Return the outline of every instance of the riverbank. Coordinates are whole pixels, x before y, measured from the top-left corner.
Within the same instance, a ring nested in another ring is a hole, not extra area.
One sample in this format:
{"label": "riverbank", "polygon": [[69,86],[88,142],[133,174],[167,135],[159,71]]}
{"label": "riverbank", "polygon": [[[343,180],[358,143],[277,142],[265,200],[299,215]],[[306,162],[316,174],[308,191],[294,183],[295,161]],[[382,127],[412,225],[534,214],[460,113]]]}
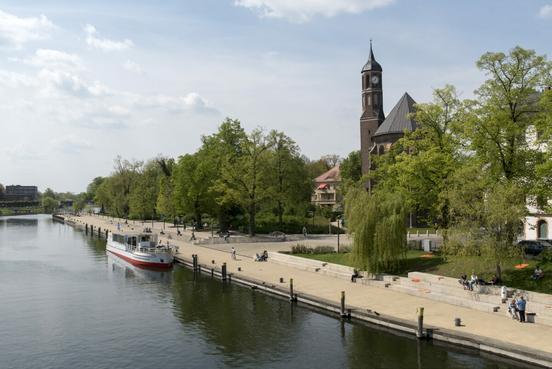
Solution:
{"label": "riverbank", "polygon": [[[355,284],[339,279],[271,262],[263,263],[255,262],[248,255],[241,255],[241,248],[246,249],[248,245],[232,244],[237,250],[239,257],[234,261],[228,251],[189,244],[187,235],[178,239],[174,236],[169,242],[179,247],[177,255],[178,260],[189,265],[193,254],[198,255],[198,261],[204,271],[210,273],[213,268],[219,273],[224,262],[233,281],[285,297],[288,297],[288,285],[290,278],[294,279],[294,290],[298,295],[298,301],[327,311],[338,316],[340,309],[341,290],[345,292],[347,309],[351,309],[351,318],[361,320],[395,329],[413,335],[416,321],[416,308],[425,307],[424,321],[426,330],[434,340],[441,340],[545,367],[552,367],[552,328],[535,324],[520,324],[510,319],[504,314],[494,314],[464,308],[363,284]],[[103,232],[116,230],[117,224],[96,216],[84,216],[67,219],[76,226],[93,225],[95,230],[101,227]],[[461,317],[464,324],[460,327],[455,327],[453,322],[455,317]],[[160,231],[161,224],[154,224],[152,228],[156,233]]]}

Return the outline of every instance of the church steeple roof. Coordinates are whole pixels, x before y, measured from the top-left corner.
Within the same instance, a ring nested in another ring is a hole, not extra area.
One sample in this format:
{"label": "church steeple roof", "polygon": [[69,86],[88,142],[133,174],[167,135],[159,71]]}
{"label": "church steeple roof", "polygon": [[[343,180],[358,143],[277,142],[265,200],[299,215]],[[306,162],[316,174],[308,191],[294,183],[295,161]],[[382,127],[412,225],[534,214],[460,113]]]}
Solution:
{"label": "church steeple roof", "polygon": [[377,71],[382,72],[382,68],[381,66],[375,59],[372,46],[372,40],[370,40],[370,51],[368,60],[364,66],[361,72],[362,73],[368,71]]}
{"label": "church steeple roof", "polygon": [[386,119],[379,127],[373,136],[379,136],[388,134],[403,133],[405,130],[410,132],[415,130],[417,126],[416,122],[412,119],[411,115],[414,111],[414,106],[416,103],[408,93],[405,93],[391,111]]}

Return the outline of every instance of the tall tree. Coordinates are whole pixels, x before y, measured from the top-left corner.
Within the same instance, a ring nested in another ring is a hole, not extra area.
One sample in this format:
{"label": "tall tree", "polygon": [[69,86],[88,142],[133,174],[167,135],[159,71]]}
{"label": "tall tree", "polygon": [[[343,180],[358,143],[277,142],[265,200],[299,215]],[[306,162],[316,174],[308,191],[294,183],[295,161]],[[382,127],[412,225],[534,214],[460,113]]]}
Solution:
{"label": "tall tree", "polygon": [[268,139],[273,145],[269,151],[267,157],[267,165],[263,167],[263,172],[262,176],[269,193],[269,197],[275,204],[275,211],[278,218],[278,223],[280,228],[282,227],[284,212],[301,204],[306,205],[310,200],[310,195],[312,191],[312,185],[305,164],[300,155],[299,147],[293,140],[281,132],[275,131],[271,131]]}

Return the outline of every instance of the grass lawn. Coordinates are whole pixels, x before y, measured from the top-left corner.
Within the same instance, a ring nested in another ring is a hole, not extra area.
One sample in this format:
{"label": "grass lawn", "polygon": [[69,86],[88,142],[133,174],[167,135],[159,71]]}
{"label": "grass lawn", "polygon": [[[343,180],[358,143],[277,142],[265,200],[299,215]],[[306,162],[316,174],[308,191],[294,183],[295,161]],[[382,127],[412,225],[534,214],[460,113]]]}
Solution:
{"label": "grass lawn", "polygon": [[[422,257],[426,253],[422,251],[408,251],[406,259],[403,262],[400,270],[395,272],[395,274],[404,275],[412,271],[417,271],[457,278],[465,272],[468,276],[473,272],[485,280],[490,280],[495,272],[495,266],[493,262],[477,256],[449,256],[446,261],[437,254],[430,258]],[[552,294],[552,262],[543,263],[538,260],[524,260],[529,266],[524,269],[519,270],[513,267],[520,263],[522,259],[516,258],[512,258],[505,262],[502,269],[502,278],[505,285],[516,288]],[[348,253],[340,254],[330,253],[328,254],[293,254],[296,256],[319,260],[326,262],[350,266],[354,266]],[[543,279],[539,281],[535,281],[530,278],[534,270],[537,263],[540,263],[545,275]]]}

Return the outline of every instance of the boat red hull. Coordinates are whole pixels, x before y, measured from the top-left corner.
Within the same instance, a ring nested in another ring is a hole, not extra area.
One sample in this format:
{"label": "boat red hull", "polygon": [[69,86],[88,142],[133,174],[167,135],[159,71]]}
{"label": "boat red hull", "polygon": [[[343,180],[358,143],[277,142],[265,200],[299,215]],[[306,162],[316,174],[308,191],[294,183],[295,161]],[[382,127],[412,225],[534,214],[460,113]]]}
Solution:
{"label": "boat red hull", "polygon": [[125,260],[133,265],[143,267],[165,269],[171,268],[173,264],[171,263],[163,263],[147,262],[133,259],[126,256],[120,253],[118,253],[112,250],[107,250],[110,252]]}

